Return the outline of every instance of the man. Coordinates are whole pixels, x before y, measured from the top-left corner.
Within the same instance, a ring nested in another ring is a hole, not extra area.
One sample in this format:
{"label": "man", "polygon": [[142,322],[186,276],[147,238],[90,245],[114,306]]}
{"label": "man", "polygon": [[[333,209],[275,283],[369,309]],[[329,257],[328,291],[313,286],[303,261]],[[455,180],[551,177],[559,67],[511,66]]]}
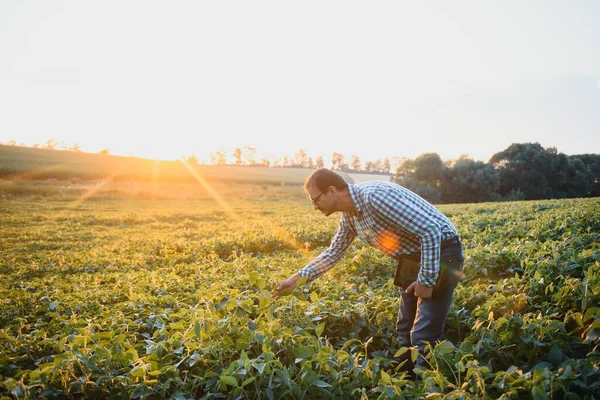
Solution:
{"label": "man", "polygon": [[[312,281],[333,267],[341,258],[353,240],[357,237],[400,262],[399,271],[407,272],[402,267],[408,265],[408,260],[416,258],[421,264],[414,271],[412,278],[404,288],[398,314],[397,327],[399,342],[403,346],[417,346],[421,356],[417,358],[417,365],[426,366],[426,360],[422,357],[427,343],[433,344],[440,339],[455,288],[461,274],[464,259],[461,242],[456,229],[450,220],[423,198],[396,183],[371,181],[355,185],[346,183],[340,175],[329,169],[321,168],[312,173],[305,182],[304,188],[315,208],[327,216],[342,211],[339,227],[329,247],[296,274],[280,282],[275,289],[276,298],[282,291],[294,288],[297,280],[304,276]],[[402,369],[411,371],[410,359]]]}

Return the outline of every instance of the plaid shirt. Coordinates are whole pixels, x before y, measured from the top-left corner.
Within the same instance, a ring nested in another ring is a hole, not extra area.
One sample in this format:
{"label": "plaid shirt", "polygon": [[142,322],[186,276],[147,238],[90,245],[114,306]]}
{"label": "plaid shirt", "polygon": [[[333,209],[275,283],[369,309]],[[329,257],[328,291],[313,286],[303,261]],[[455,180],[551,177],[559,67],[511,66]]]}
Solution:
{"label": "plaid shirt", "polygon": [[344,212],[340,219],[339,227],[329,247],[307,265],[299,271],[299,275],[307,277],[312,281],[333,267],[341,258],[356,237],[396,259],[403,255],[421,253],[421,261],[418,282],[429,287],[435,285],[439,272],[441,241],[458,236],[457,230],[449,219],[424,199],[407,189],[395,183],[371,181],[356,185],[348,184],[349,191],[357,213]]}

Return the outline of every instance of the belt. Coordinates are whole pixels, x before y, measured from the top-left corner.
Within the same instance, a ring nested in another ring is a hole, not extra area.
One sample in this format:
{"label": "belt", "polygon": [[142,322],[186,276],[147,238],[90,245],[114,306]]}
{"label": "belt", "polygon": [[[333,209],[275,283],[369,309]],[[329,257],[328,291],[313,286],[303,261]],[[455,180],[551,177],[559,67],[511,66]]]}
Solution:
{"label": "belt", "polygon": [[[461,241],[459,237],[455,235],[455,237],[441,241],[441,249],[445,249],[456,245],[460,245]],[[407,257],[415,259],[420,259],[421,255],[421,252],[417,252],[417,253],[401,255],[400,258],[405,257]]]}
{"label": "belt", "polygon": [[459,245],[461,242],[459,237],[457,236],[455,236],[455,237],[441,241],[441,248],[446,248],[455,245]]}

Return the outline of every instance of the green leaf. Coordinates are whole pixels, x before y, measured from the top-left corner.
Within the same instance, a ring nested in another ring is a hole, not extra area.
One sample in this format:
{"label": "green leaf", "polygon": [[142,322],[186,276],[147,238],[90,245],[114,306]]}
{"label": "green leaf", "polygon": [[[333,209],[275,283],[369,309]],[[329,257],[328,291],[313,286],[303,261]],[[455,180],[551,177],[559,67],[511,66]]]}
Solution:
{"label": "green leaf", "polygon": [[267,388],[265,392],[266,392],[267,398],[269,400],[274,400],[274,394],[271,388]]}
{"label": "green leaf", "polygon": [[295,288],[288,288],[280,290],[278,292],[279,297],[280,296],[288,296],[293,293],[294,289]]}
{"label": "green leaf", "polygon": [[321,380],[316,380],[313,384],[318,387],[323,388],[328,388],[332,386],[328,383]]}
{"label": "green leaf", "polygon": [[308,282],[308,277],[300,277],[296,282],[296,287],[303,285],[307,282]]}
{"label": "green leaf", "polygon": [[594,317],[595,315],[600,314],[600,307],[592,307],[588,309],[587,309],[584,316],[583,321],[586,322]]}
{"label": "green leaf", "polygon": [[130,373],[132,377],[140,377],[144,376],[145,372],[145,371],[143,366],[137,366],[132,369]]}
{"label": "green leaf", "polygon": [[248,273],[249,279],[250,284],[255,284],[260,277],[260,275],[255,271],[251,271]]}
{"label": "green leaf", "polygon": [[560,348],[556,347],[558,346],[553,346],[550,351],[548,357],[548,359],[552,364],[557,365],[563,360],[563,353]]}
{"label": "green leaf", "polygon": [[174,323],[170,323],[169,326],[171,329],[176,330],[184,330],[187,328],[180,322],[176,322]]}
{"label": "green leaf", "polygon": [[325,327],[325,323],[321,323],[315,328],[315,332],[318,337],[320,337],[323,332]]}
{"label": "green leaf", "polygon": [[549,398],[546,393],[544,389],[537,385],[532,386],[532,395],[534,400],[549,400]]}
{"label": "green leaf", "polygon": [[313,291],[310,295],[310,299],[313,303],[317,303],[319,301],[319,297],[317,293]]}
{"label": "green leaf", "polygon": [[220,378],[221,382],[225,383],[225,384],[230,386],[237,387],[238,386],[237,381],[235,377],[226,375],[221,375]]}
{"label": "green leaf", "polygon": [[244,387],[253,382],[256,380],[256,377],[252,377],[247,379],[242,383],[242,387]]}
{"label": "green leaf", "polygon": [[113,338],[114,334],[114,332],[113,331],[110,331],[106,332],[100,332],[93,335],[93,339],[96,340],[109,340]]}
{"label": "green leaf", "polygon": [[264,371],[265,367],[265,363],[254,363],[253,365],[257,370],[261,375]]}
{"label": "green leaf", "polygon": [[408,347],[401,347],[394,355],[393,357],[399,357],[406,353],[409,349]]}
{"label": "green leaf", "polygon": [[442,354],[449,354],[453,352],[454,351],[454,347],[452,343],[448,341],[443,341],[443,342],[437,345],[436,348],[437,351]]}
{"label": "green leaf", "polygon": [[387,385],[389,385],[391,384],[391,380],[389,374],[388,374],[383,370],[381,370],[381,382]]}
{"label": "green leaf", "polygon": [[266,280],[262,278],[258,278],[256,281],[256,286],[260,289],[264,289],[266,285]]}
{"label": "green leaf", "polygon": [[411,348],[411,358],[413,363],[416,362],[417,359],[419,355],[419,352],[417,348]]}

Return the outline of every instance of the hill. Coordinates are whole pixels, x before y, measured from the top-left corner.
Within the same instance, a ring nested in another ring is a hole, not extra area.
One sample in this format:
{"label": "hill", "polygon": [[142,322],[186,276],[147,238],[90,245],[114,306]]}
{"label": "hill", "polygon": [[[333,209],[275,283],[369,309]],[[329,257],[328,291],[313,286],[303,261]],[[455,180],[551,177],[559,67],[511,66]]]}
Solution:
{"label": "hill", "polygon": [[208,182],[223,182],[280,185],[301,185],[313,170],[308,168],[280,168],[237,166],[218,166],[195,164],[186,164],[181,161],[165,161],[90,153],[0,145],[0,178],[14,180],[42,180],[47,179],[70,180],[74,179],[87,180],[99,180],[109,178],[113,181],[136,181],[162,183],[193,182],[200,178]]}

